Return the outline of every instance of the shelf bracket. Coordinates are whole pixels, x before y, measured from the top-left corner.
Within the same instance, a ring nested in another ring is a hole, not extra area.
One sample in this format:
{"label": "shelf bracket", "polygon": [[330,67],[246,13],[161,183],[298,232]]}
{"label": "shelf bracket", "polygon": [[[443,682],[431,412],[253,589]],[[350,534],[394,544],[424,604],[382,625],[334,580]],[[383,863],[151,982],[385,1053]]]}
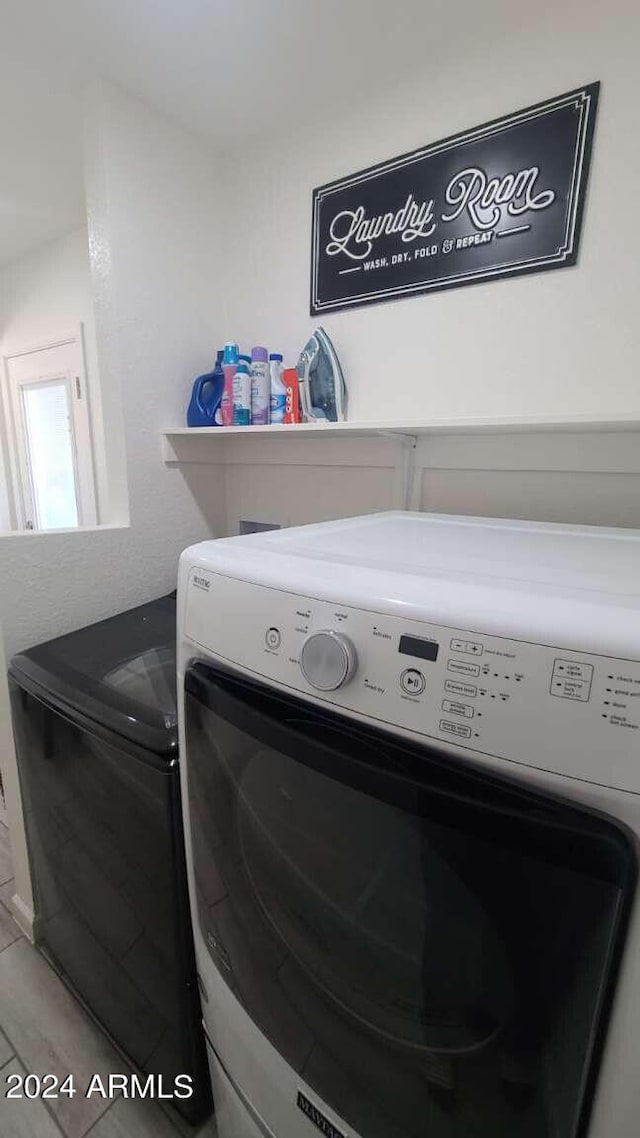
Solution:
{"label": "shelf bracket", "polygon": [[394,470],[394,486],[393,493],[394,507],[403,510],[409,509],[413,494],[413,484],[415,473],[415,455],[417,444],[417,437],[413,435],[384,430],[380,430],[375,433],[396,443],[400,452],[396,459]]}
{"label": "shelf bracket", "polygon": [[380,437],[403,443],[406,446],[415,448],[417,444],[417,436],[407,432],[391,430],[381,429],[376,428],[375,434]]}

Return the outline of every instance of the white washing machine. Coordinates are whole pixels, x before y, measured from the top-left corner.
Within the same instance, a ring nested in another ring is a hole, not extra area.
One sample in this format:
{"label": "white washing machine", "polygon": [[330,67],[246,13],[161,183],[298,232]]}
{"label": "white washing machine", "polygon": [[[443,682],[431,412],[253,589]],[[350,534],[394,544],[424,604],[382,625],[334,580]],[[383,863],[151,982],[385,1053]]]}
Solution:
{"label": "white washing machine", "polygon": [[476,1138],[635,1138],[640,1121],[640,926],[635,900],[640,819],[640,532],[403,513],[392,513],[205,543],[182,554],[179,591],[179,665],[183,798],[196,949],[220,1138]]}

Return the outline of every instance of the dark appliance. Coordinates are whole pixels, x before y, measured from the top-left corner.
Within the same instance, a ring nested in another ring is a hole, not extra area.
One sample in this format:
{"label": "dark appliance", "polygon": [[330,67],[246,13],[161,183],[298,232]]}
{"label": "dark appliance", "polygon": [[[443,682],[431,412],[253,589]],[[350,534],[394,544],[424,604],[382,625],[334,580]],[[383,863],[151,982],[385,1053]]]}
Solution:
{"label": "dark appliance", "polygon": [[9,668],[9,684],[35,902],[36,936],[39,947],[108,1033],[114,1043],[142,1072],[162,1076],[164,1089],[172,1091],[176,1074],[190,1075],[195,1089],[191,1098],[174,1100],[175,1107],[193,1125],[207,1116],[211,1103],[190,920],[180,800],[176,695],[176,606],[175,593],[16,655]]}

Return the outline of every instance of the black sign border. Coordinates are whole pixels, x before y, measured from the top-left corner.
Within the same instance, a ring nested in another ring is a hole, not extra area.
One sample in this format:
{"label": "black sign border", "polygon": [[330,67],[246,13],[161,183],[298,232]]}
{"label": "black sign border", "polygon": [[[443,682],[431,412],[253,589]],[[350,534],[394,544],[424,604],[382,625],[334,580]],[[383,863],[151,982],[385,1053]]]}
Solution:
{"label": "black sign border", "polygon": [[[310,314],[316,315],[478,283],[575,265],[578,256],[596,117],[601,83],[597,81],[548,100],[532,105],[513,114],[497,118],[472,129],[458,133],[314,189],[312,195],[312,216]],[[514,262],[511,266],[475,270],[412,285],[400,285],[375,293],[360,294],[355,297],[323,302],[317,300],[317,279],[319,260],[319,211],[323,198],[336,191],[421,159],[441,150],[484,137],[573,102],[577,104],[581,117],[574,157],[573,176],[570,194],[565,241],[554,255]]]}

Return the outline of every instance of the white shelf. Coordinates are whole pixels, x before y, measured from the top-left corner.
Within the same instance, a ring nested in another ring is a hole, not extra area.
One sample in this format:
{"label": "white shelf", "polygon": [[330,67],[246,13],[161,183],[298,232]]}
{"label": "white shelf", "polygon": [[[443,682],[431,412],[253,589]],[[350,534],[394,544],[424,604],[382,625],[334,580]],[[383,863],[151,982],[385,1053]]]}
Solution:
{"label": "white shelf", "polygon": [[[424,509],[427,501],[454,500],[457,512],[477,512],[497,495],[507,515],[526,516],[526,494],[532,498],[532,516],[538,517],[541,507],[555,519],[554,510],[566,509],[567,518],[599,524],[637,524],[637,479],[640,474],[640,411],[597,415],[448,418],[415,421],[392,420],[243,427],[168,429],[162,433],[162,454],[167,465],[180,467],[193,486],[212,486],[206,467],[219,467],[215,485],[225,486],[224,468],[255,468],[255,477],[262,478],[265,467],[290,467],[292,494],[299,476],[307,487],[305,468],[341,468],[348,495],[349,468],[370,470],[376,486],[384,488],[384,500],[399,509]],[[540,507],[544,493],[554,506]],[[468,500],[473,508],[460,509]]]}
{"label": "white shelf", "polygon": [[415,421],[398,421],[394,420],[284,425],[190,428],[184,427],[163,430],[162,435],[170,447],[174,440],[182,449],[185,439],[209,440],[216,445],[242,437],[253,437],[278,439],[319,437],[330,438],[344,437],[359,438],[380,436],[412,439],[432,435],[487,434],[517,432],[607,432],[640,430],[640,412],[603,415],[595,417],[591,415],[520,417],[438,419]]}

